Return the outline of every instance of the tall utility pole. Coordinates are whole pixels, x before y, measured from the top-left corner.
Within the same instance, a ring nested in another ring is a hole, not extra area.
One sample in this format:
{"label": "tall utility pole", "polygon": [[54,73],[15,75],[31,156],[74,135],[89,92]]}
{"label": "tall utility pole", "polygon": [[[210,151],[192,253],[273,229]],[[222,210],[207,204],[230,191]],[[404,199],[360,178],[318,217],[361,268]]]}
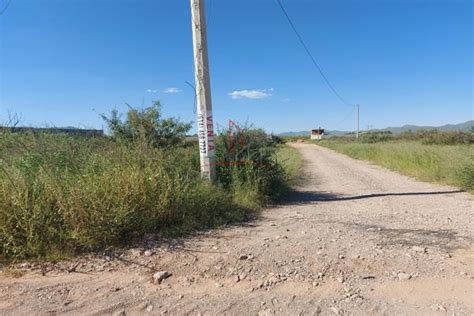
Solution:
{"label": "tall utility pole", "polygon": [[357,110],[356,125],[356,138],[359,138],[359,104],[357,104]]}
{"label": "tall utility pole", "polygon": [[192,17],[193,45],[194,54],[195,76],[196,89],[198,134],[200,157],[201,173],[203,178],[213,182],[216,177],[215,152],[214,135],[210,82],[207,43],[205,15],[204,0],[190,0]]}

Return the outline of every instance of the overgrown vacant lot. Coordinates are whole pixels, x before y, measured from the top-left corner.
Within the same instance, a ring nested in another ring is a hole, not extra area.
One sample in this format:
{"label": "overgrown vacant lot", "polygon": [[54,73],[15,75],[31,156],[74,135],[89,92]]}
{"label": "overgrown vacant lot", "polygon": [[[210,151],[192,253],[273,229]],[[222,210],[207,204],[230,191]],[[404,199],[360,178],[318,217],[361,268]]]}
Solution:
{"label": "overgrown vacant lot", "polygon": [[[405,134],[399,137],[366,135],[358,142],[340,137],[319,142],[318,144],[332,149],[357,159],[367,160],[391,169],[424,181],[435,182],[457,186],[468,191],[474,191],[474,146],[472,142],[472,136],[467,133],[432,133],[425,136],[420,135],[418,139],[409,139]],[[463,135],[456,139],[452,135]]]}
{"label": "overgrown vacant lot", "polygon": [[158,106],[142,110],[130,110],[127,120],[122,122],[115,113],[109,121],[114,137],[86,138],[48,134],[12,134],[4,131],[0,136],[0,260],[43,257],[50,258],[67,256],[78,252],[100,249],[106,247],[128,244],[147,233],[158,233],[164,236],[175,236],[200,228],[217,226],[225,223],[245,220],[252,213],[283,194],[287,188],[288,176],[284,170],[276,156],[278,145],[261,130],[244,130],[245,147],[229,146],[225,133],[217,138],[218,181],[214,186],[200,179],[198,144],[184,142],[183,137],[189,128],[176,121],[160,119]]}

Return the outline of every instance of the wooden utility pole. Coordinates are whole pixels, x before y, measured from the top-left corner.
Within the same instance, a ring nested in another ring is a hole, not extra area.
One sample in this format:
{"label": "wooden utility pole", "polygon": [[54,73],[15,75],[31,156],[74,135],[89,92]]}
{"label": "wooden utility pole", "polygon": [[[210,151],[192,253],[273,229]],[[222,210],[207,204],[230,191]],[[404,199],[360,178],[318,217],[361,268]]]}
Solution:
{"label": "wooden utility pole", "polygon": [[203,178],[213,182],[216,177],[215,151],[214,136],[210,82],[207,43],[205,15],[204,0],[190,0],[191,6],[194,57],[197,109],[198,136],[199,144],[201,172]]}
{"label": "wooden utility pole", "polygon": [[357,111],[356,126],[357,124],[356,129],[356,138],[359,138],[359,104],[357,104]]}

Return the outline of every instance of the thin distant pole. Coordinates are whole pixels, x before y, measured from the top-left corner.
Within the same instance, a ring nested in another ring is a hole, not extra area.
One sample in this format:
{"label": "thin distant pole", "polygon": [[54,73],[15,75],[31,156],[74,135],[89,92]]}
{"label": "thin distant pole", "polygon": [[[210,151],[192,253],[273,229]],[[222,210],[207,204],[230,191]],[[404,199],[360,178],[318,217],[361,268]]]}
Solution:
{"label": "thin distant pole", "polygon": [[203,178],[209,181],[214,182],[216,178],[215,149],[211,94],[207,45],[206,25],[205,16],[204,0],[191,0],[192,25],[195,74],[196,89],[198,134],[200,157],[201,173]]}
{"label": "thin distant pole", "polygon": [[359,117],[360,119],[359,115],[360,115],[359,109],[359,107],[360,109],[359,104],[357,104],[357,111],[356,126],[356,138],[359,138],[359,124],[360,120]]}

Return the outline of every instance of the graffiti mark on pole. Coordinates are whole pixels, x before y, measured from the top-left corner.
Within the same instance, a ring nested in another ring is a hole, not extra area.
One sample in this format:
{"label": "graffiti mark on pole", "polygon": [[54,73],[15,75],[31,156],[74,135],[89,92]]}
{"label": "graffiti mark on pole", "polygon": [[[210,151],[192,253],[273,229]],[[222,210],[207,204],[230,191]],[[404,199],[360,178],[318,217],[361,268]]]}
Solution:
{"label": "graffiti mark on pole", "polygon": [[207,154],[206,133],[206,124],[205,120],[204,115],[203,113],[199,113],[198,116],[198,131],[199,149],[201,154],[205,155]]}

